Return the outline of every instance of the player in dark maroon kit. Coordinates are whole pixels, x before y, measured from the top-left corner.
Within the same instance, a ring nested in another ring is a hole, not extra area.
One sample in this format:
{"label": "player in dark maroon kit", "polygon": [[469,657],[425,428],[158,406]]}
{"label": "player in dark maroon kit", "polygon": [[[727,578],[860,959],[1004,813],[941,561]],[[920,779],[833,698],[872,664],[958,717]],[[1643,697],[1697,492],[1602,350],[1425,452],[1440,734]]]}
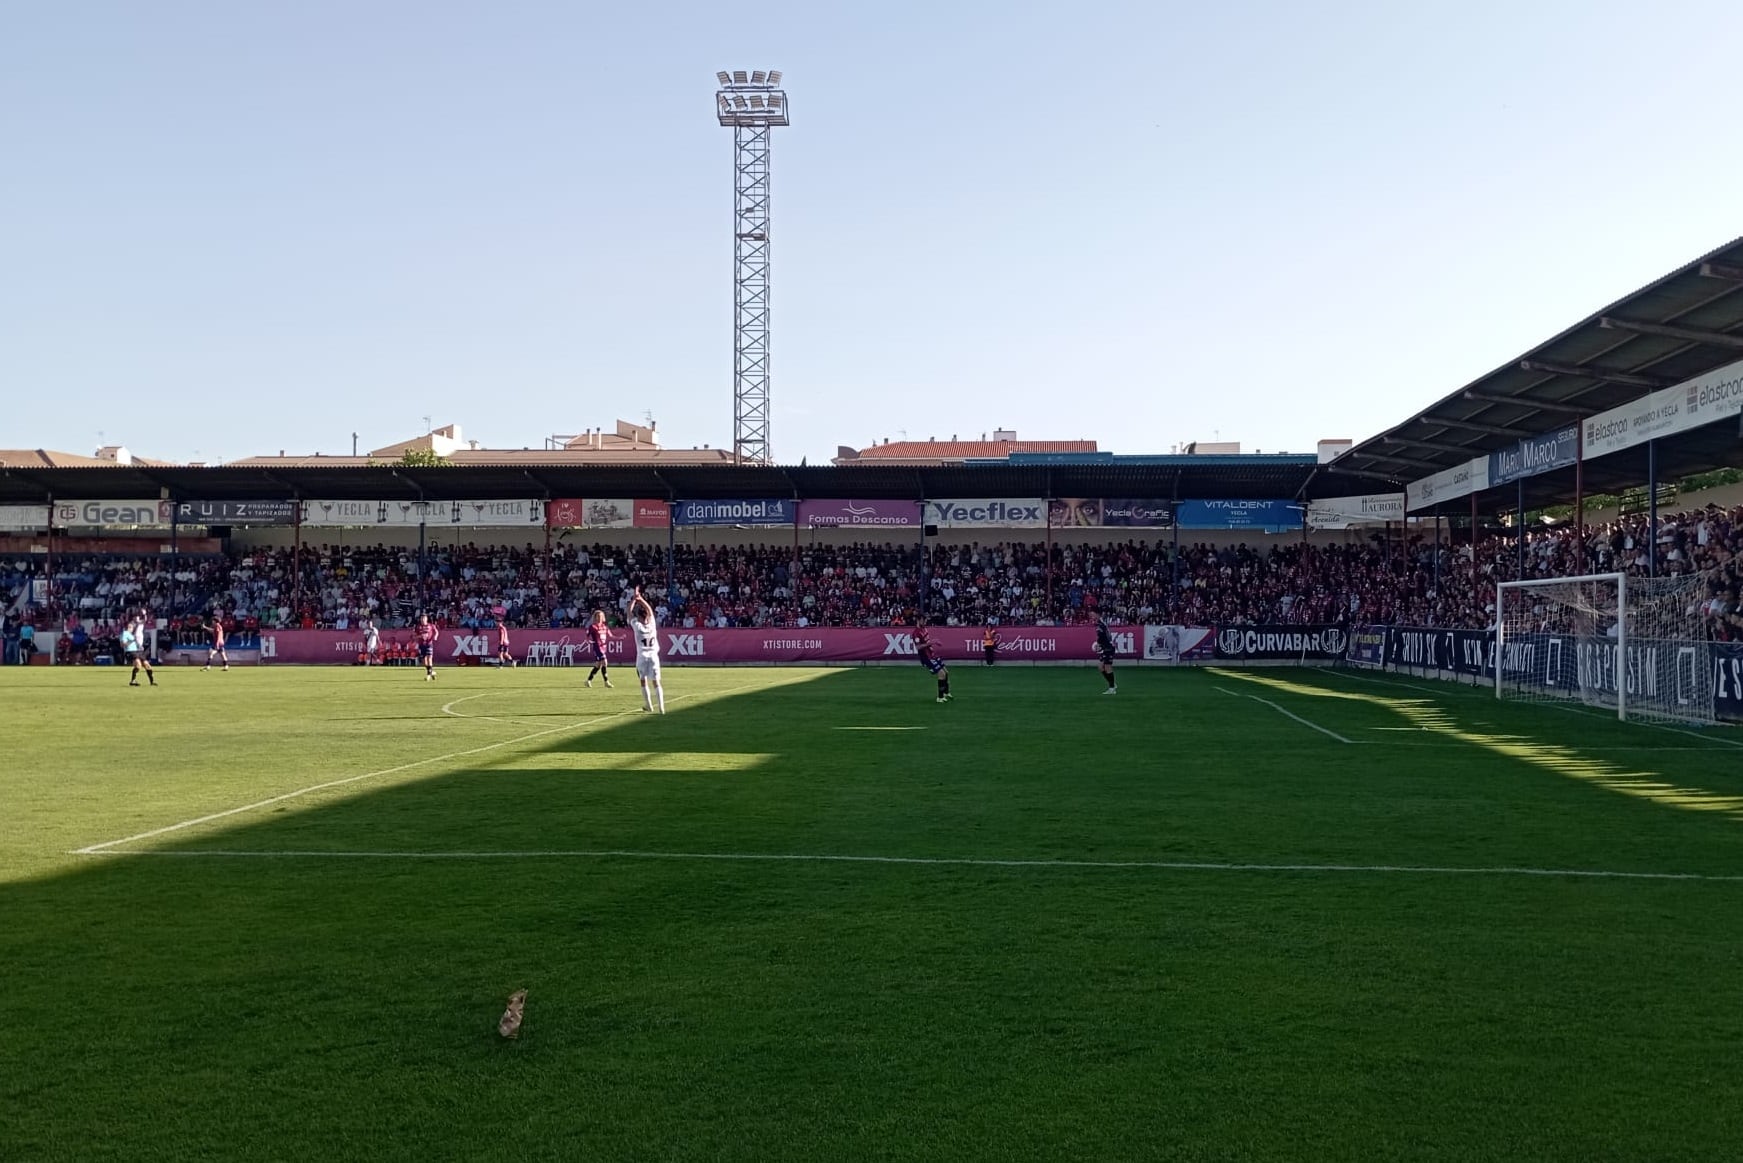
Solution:
{"label": "player in dark maroon kit", "polygon": [[944,703],[952,700],[949,685],[949,677],[947,665],[936,656],[935,649],[930,640],[925,619],[917,619],[913,639],[914,644],[920,663],[937,678],[938,691],[937,702]]}
{"label": "player in dark maroon kit", "polygon": [[434,666],[435,646],[441,632],[430,620],[427,614],[420,614],[417,625],[413,629],[413,638],[416,645],[418,659],[424,664],[427,681],[434,681],[436,677]]}
{"label": "player in dark maroon kit", "polygon": [[586,630],[589,646],[592,652],[593,665],[583,685],[590,687],[595,674],[604,676],[604,684],[606,688],[612,688],[608,669],[607,644],[612,640],[613,636],[606,622],[606,616],[603,610],[596,610]]}

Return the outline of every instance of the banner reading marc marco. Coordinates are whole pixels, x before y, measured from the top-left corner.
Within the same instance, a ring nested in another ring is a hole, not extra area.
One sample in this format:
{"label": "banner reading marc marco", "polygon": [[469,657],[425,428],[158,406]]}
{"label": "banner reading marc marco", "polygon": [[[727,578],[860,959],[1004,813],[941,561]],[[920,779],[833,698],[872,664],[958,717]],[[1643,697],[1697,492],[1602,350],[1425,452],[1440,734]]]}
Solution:
{"label": "banner reading marc marco", "polygon": [[790,499],[763,499],[732,500],[689,500],[673,502],[671,509],[672,524],[678,526],[725,526],[742,525],[759,526],[792,525],[796,520],[797,502]]}
{"label": "banner reading marc marco", "polygon": [[1243,627],[1229,627],[1219,630],[1216,637],[1215,658],[1221,661],[1329,661],[1343,658],[1348,645],[1348,633],[1343,627],[1331,625],[1256,625]]}

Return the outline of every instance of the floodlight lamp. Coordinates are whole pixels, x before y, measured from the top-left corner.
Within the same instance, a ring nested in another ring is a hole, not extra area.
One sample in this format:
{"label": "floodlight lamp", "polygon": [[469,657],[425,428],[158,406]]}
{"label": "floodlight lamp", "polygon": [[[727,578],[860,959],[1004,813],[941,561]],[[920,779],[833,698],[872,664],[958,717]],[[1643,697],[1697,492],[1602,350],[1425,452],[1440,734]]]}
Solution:
{"label": "floodlight lamp", "polygon": [[751,83],[759,86],[765,84],[766,80],[766,74],[764,70],[755,70],[752,74]]}
{"label": "floodlight lamp", "polygon": [[723,86],[731,85],[732,81],[730,74],[724,71],[717,71],[717,76],[719,83]]}
{"label": "floodlight lamp", "polygon": [[781,82],[782,72],[777,70],[771,70],[768,74],[767,83],[772,86],[778,86]]}
{"label": "floodlight lamp", "polygon": [[749,99],[753,109],[762,110],[764,107],[763,97],[759,94],[753,94]]}
{"label": "floodlight lamp", "polygon": [[748,83],[747,75],[744,70],[734,70],[732,74],[734,83],[742,85]]}
{"label": "floodlight lamp", "polygon": [[733,103],[738,110],[744,110],[748,109],[748,104],[745,97],[736,95],[733,98]]}
{"label": "floodlight lamp", "polygon": [[778,93],[769,93],[766,99],[768,106],[773,109],[778,109],[782,103],[782,95]]}

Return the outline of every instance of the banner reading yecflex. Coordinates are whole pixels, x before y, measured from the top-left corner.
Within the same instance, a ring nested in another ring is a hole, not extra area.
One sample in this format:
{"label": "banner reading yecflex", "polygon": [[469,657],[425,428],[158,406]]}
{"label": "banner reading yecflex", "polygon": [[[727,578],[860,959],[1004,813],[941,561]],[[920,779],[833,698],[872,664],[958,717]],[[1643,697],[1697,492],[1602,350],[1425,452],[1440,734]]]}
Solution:
{"label": "banner reading yecflex", "polygon": [[1043,498],[979,498],[973,499],[932,500],[925,503],[926,524],[946,528],[1045,528],[1047,523],[1047,504]]}

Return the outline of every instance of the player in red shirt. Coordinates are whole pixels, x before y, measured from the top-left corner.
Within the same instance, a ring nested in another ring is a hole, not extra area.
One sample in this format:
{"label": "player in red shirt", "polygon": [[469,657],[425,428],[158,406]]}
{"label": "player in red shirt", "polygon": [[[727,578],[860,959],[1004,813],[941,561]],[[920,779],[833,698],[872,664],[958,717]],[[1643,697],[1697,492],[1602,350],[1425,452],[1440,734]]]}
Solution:
{"label": "player in red shirt", "polygon": [[202,624],[202,628],[211,635],[212,642],[208,655],[208,660],[202,671],[209,671],[213,659],[222,658],[222,669],[228,672],[229,666],[226,648],[226,633],[221,611],[214,611],[211,624]]}
{"label": "player in red shirt", "polygon": [[516,665],[510,649],[509,629],[503,616],[499,615],[496,619],[495,625],[498,633],[499,643],[497,655],[500,668],[511,668]]}
{"label": "player in red shirt", "polygon": [[930,640],[925,618],[917,618],[913,635],[913,642],[920,662],[937,680],[938,691],[937,702],[942,703],[953,700],[950,692],[948,668],[942,660],[936,656],[935,649]]}
{"label": "player in red shirt", "polygon": [[424,665],[427,681],[434,681],[436,677],[434,665],[435,645],[441,632],[430,620],[427,614],[420,614],[417,625],[413,628],[413,637],[416,644],[418,658]]}
{"label": "player in red shirt", "polygon": [[613,636],[606,622],[606,616],[603,610],[596,610],[586,631],[592,655],[593,666],[583,685],[591,688],[592,678],[597,674],[604,676],[604,684],[607,689],[613,687],[609,678],[607,648]]}

